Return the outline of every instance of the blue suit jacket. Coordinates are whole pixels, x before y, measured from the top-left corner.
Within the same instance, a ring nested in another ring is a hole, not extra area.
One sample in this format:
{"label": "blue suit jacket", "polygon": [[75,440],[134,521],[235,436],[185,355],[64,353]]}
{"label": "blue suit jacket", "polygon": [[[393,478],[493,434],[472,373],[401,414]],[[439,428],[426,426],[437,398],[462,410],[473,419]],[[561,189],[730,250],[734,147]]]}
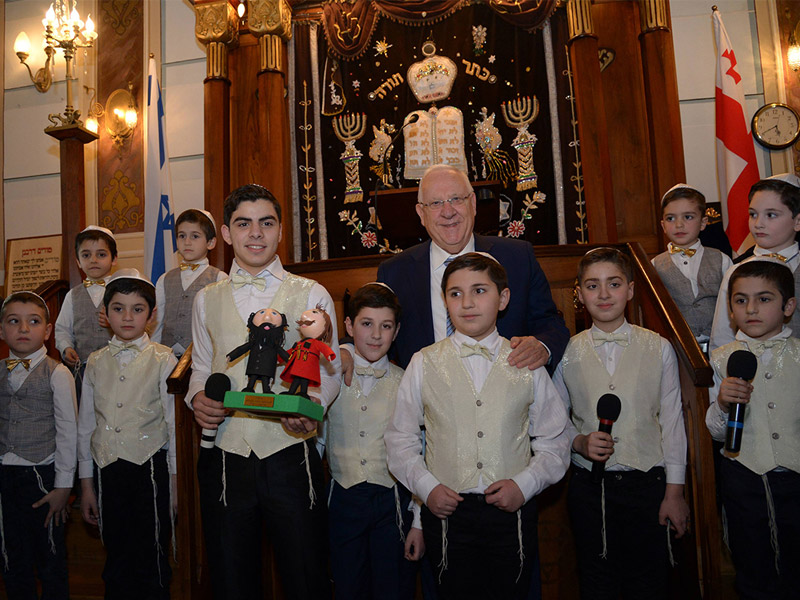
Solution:
{"label": "blue suit jacket", "polygon": [[[506,270],[511,294],[509,305],[497,321],[498,332],[504,337],[534,336],[547,346],[551,352],[550,371],[559,363],[569,339],[569,333],[553,302],[549,285],[529,243],[515,239],[475,235],[475,250],[493,255]],[[401,327],[393,347],[393,357],[404,369],[415,352],[435,342],[431,310],[430,269],[430,240],[412,247],[384,262],[378,268],[378,280],[389,285],[398,296],[402,308]]]}

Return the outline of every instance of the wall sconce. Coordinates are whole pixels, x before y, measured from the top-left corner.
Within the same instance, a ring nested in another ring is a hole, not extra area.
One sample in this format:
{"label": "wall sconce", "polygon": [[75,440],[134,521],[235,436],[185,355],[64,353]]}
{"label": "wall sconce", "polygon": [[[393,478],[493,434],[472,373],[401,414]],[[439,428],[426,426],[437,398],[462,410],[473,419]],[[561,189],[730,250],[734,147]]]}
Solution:
{"label": "wall sconce", "polygon": [[796,25],[790,34],[788,42],[789,46],[787,53],[787,64],[793,71],[797,72],[800,68],[800,44],[798,44],[795,33],[797,27]]}
{"label": "wall sconce", "polygon": [[38,92],[43,93],[48,91],[52,83],[51,63],[55,50],[50,46],[45,46],[45,51],[47,58],[44,67],[37,70],[35,76],[26,61],[30,54],[31,43],[26,33],[23,31],[18,34],[14,44],[14,50],[20,61],[27,68],[30,78]]}
{"label": "wall sconce", "polygon": [[[121,151],[125,141],[132,136],[138,122],[138,112],[136,106],[132,83],[128,82],[128,89],[117,89],[109,95],[105,107],[94,101],[94,94],[89,104],[90,108],[86,124],[86,128],[95,133],[98,133],[98,122],[100,118],[104,118],[105,130],[111,138],[116,148]],[[87,93],[94,92],[94,89],[83,86]]]}

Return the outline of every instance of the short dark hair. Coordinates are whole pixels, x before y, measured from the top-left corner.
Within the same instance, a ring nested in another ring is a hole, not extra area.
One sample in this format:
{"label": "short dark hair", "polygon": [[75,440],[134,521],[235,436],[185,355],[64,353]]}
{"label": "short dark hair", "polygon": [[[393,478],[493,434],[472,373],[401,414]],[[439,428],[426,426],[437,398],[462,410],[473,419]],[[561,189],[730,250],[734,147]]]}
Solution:
{"label": "short dark hair", "polygon": [[79,255],[80,246],[87,241],[104,241],[108,247],[113,259],[117,259],[117,245],[115,239],[99,229],[90,229],[79,232],[75,239],[75,253],[77,258]]}
{"label": "short dark hair", "polygon": [[207,241],[210,241],[216,238],[216,229],[214,225],[204,213],[196,209],[189,209],[182,212],[178,217],[175,224],[175,230],[177,235],[177,228],[184,223],[191,223],[199,225],[205,235]]}
{"label": "short dark hair", "polygon": [[730,310],[735,281],[745,278],[760,278],[775,286],[780,292],[782,299],[782,307],[785,307],[787,300],[795,296],[794,276],[791,270],[787,265],[769,260],[761,260],[755,259],[744,262],[737,266],[731,275],[728,284],[728,302]]}
{"label": "short dark hair", "polygon": [[30,291],[19,291],[11,294],[3,300],[1,309],[0,310],[0,319],[4,318],[6,313],[6,309],[9,304],[16,302],[33,304],[42,309],[44,314],[46,323],[50,323],[50,312],[44,300],[38,295]]}
{"label": "short dark hair", "polygon": [[508,287],[508,281],[506,271],[495,259],[478,252],[470,252],[454,259],[446,268],[442,278],[442,282],[441,286],[442,292],[446,294],[447,284],[450,276],[457,271],[465,269],[477,272],[487,272],[490,279],[497,287],[499,293]]}
{"label": "short dark hair", "polygon": [[146,301],[149,307],[151,316],[156,303],[155,288],[149,283],[139,279],[123,277],[124,278],[114,279],[107,284],[103,299],[104,305],[107,311],[114,295],[118,293],[126,295],[133,294],[140,296]]}
{"label": "short dark hair", "polygon": [[230,193],[224,201],[223,210],[223,219],[226,226],[230,227],[230,221],[234,212],[242,202],[249,201],[254,202],[262,199],[271,202],[275,209],[278,221],[282,221],[281,209],[280,205],[274,195],[266,188],[257,184],[247,184],[237,188]]}
{"label": "short dark hair", "polygon": [[363,308],[389,308],[394,314],[395,324],[399,323],[401,314],[401,307],[398,299],[395,293],[385,285],[378,283],[368,283],[357,290],[350,299],[348,305],[347,315],[353,322]]}
{"label": "short dark hair", "polygon": [[790,209],[793,217],[796,217],[800,212],[800,188],[782,180],[778,179],[762,179],[751,186],[748,198],[748,203],[751,203],[755,193],[762,191],[772,191],[779,195],[781,202]]}
{"label": "short dark hair", "polygon": [[633,281],[633,273],[630,259],[626,254],[615,248],[607,247],[601,247],[588,251],[580,260],[578,266],[578,272],[577,276],[579,286],[582,282],[586,271],[592,265],[605,262],[610,263],[618,267],[626,277],[628,282]]}
{"label": "short dark hair", "polygon": [[700,212],[701,217],[705,216],[706,208],[706,201],[705,197],[700,191],[688,186],[682,186],[670,190],[662,197],[661,207],[662,215],[670,203],[680,199],[686,199],[694,201]]}

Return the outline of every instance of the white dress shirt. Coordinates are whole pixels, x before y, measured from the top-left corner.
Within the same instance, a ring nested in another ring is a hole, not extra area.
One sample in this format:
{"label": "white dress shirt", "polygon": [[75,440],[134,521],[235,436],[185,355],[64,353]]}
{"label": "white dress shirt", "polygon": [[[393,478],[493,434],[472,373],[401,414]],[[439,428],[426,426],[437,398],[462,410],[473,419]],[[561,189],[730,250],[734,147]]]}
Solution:
{"label": "white dress shirt", "polygon": [[[164,279],[168,273],[164,273],[159,278],[156,284],[156,313],[158,321],[151,339],[155,342],[160,343],[163,332],[166,301],[164,285]],[[181,284],[184,291],[188,289],[192,284],[209,266],[209,261],[207,257],[197,261],[183,261],[189,264],[196,264],[200,266],[195,270],[187,269],[180,272]],[[229,276],[222,271],[218,273],[217,282],[225,279]],[[186,349],[181,347],[180,344],[176,344],[179,348],[172,347],[177,352],[183,353]]]}
{"label": "white dress shirt", "polygon": [[[30,466],[54,464],[55,474],[54,488],[69,488],[73,487],[77,452],[77,405],[74,379],[68,369],[60,363],[54,369],[50,378],[50,386],[53,394],[54,412],[56,434],[55,438],[56,446],[55,452],[39,463],[30,462],[9,451],[0,457],[0,463],[7,466]],[[46,358],[46,350],[44,346],[26,357],[31,360],[28,371],[20,363],[8,374],[9,384],[15,392],[21,387],[32,370]],[[9,359],[20,358],[11,351]]]}
{"label": "white dress shirt", "polygon": [[[94,406],[93,383],[88,369],[83,379],[78,425],[78,457],[79,479],[92,477],[94,464],[91,452],[91,437],[97,425]],[[164,413],[164,418],[169,434],[169,441],[162,447],[167,449],[168,464],[170,474],[176,474],[175,407],[174,396],[167,391],[167,380],[159,381],[159,391]],[[122,370],[131,363],[138,354],[132,350],[123,348],[114,358]],[[152,342],[146,333],[130,343],[135,344],[141,351]],[[170,373],[177,364],[177,360],[174,355],[170,354],[168,364]],[[123,344],[115,334],[111,341],[116,343]]]}
{"label": "white dress shirt", "polygon": [[[660,442],[664,459],[654,466],[664,466],[666,475],[666,482],[670,484],[684,484],[687,452],[687,441],[682,411],[680,382],[676,355],[671,345],[662,336],[661,341],[661,354],[662,372],[661,377],[659,423],[662,434]],[[606,342],[594,348],[606,368],[609,375],[613,375],[621,357],[624,347],[614,342]],[[568,411],[570,407],[569,395],[563,377],[563,366],[560,362],[553,376],[553,382]],[[578,432],[571,420],[568,426],[570,449]],[[624,333],[629,335],[633,327],[626,321],[612,333]],[[612,466],[607,467],[607,471],[630,471],[634,469],[618,463]],[[602,332],[594,324],[590,329],[577,334],[591,337],[593,332]]]}
{"label": "white dress shirt", "polygon": [[[65,349],[75,346],[75,336],[73,326],[73,299],[72,297],[73,289],[70,289],[66,295],[58,314],[54,329],[56,347],[62,356]],[[93,285],[85,288],[88,293],[95,307],[99,307],[102,302],[106,287],[99,285]],[[102,278],[107,284],[111,277],[110,274]]]}
{"label": "white dress shirt", "polygon": [[[547,373],[542,367],[533,371],[531,396],[534,400],[529,408],[529,434],[531,438],[532,456],[527,467],[511,478],[519,487],[526,501],[563,477],[567,467],[568,441],[565,431],[568,420],[567,414]],[[424,367],[422,352],[413,355],[399,387],[395,412],[385,435],[390,472],[425,503],[431,491],[440,483],[427,468],[422,452],[422,432],[420,428],[424,425],[424,412],[421,394]],[[461,359],[477,390],[481,390],[501,347],[502,339],[496,330],[479,342],[457,331],[449,338],[453,344],[460,347],[462,343],[479,344],[487,348],[494,358],[491,362],[478,354]],[[455,490],[459,492],[483,493],[488,486],[481,477],[478,488],[467,490]]]}
{"label": "white dress shirt", "polygon": [[[709,344],[709,353],[715,349],[734,341],[736,332],[735,325],[730,318],[730,312],[728,294],[728,285],[732,272],[740,265],[752,260],[763,259],[764,255],[772,253],[772,251],[764,249],[756,245],[752,256],[741,262],[730,267],[726,272],[721,283],[716,305]],[[800,254],[797,242],[777,253],[789,259],[784,263],[794,273],[800,265]]]}
{"label": "white dress shirt", "polygon": [[[205,327],[205,290],[201,290],[195,297],[193,308],[192,327],[193,344],[192,365],[192,373],[185,403],[191,408],[194,396],[204,390],[205,382],[210,375],[214,349],[211,339]],[[326,406],[335,399],[339,392],[341,365],[339,354],[337,320],[333,301],[326,289],[316,282],[311,288],[306,309],[314,309],[319,303],[330,316],[333,328],[333,333],[330,345],[337,357],[331,362],[335,372],[332,376],[325,368],[321,369],[321,388],[309,388],[309,395],[319,396],[322,406]],[[238,313],[244,323],[248,321],[250,314],[259,310],[270,307],[276,293],[287,274],[282,265],[278,256],[256,276],[266,280],[266,289],[260,292],[255,286],[245,285],[232,290],[234,302]],[[233,260],[230,274],[250,275]],[[295,327],[295,324],[290,322],[288,327]],[[324,357],[320,361],[324,365]]]}

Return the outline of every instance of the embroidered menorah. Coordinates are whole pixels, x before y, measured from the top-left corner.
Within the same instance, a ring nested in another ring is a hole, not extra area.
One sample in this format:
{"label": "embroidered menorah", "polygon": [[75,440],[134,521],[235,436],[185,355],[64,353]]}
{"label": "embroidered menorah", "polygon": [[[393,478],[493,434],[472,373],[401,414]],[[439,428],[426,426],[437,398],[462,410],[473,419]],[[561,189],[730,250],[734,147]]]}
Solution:
{"label": "embroidered menorah", "polygon": [[536,187],[538,178],[535,172],[533,161],[533,148],[537,140],[536,136],[528,132],[527,127],[537,118],[539,111],[539,104],[536,96],[531,97],[525,96],[501,104],[501,109],[507,125],[517,129],[518,133],[511,145],[517,150],[519,163],[517,189],[521,191]]}
{"label": "embroidered menorah", "polygon": [[364,135],[366,128],[366,115],[362,113],[347,113],[333,119],[333,127],[337,138],[345,144],[345,149],[340,158],[344,164],[346,180],[345,198],[344,203],[360,202],[363,198],[363,190],[360,184],[359,164],[362,154],[355,148],[355,142]]}

